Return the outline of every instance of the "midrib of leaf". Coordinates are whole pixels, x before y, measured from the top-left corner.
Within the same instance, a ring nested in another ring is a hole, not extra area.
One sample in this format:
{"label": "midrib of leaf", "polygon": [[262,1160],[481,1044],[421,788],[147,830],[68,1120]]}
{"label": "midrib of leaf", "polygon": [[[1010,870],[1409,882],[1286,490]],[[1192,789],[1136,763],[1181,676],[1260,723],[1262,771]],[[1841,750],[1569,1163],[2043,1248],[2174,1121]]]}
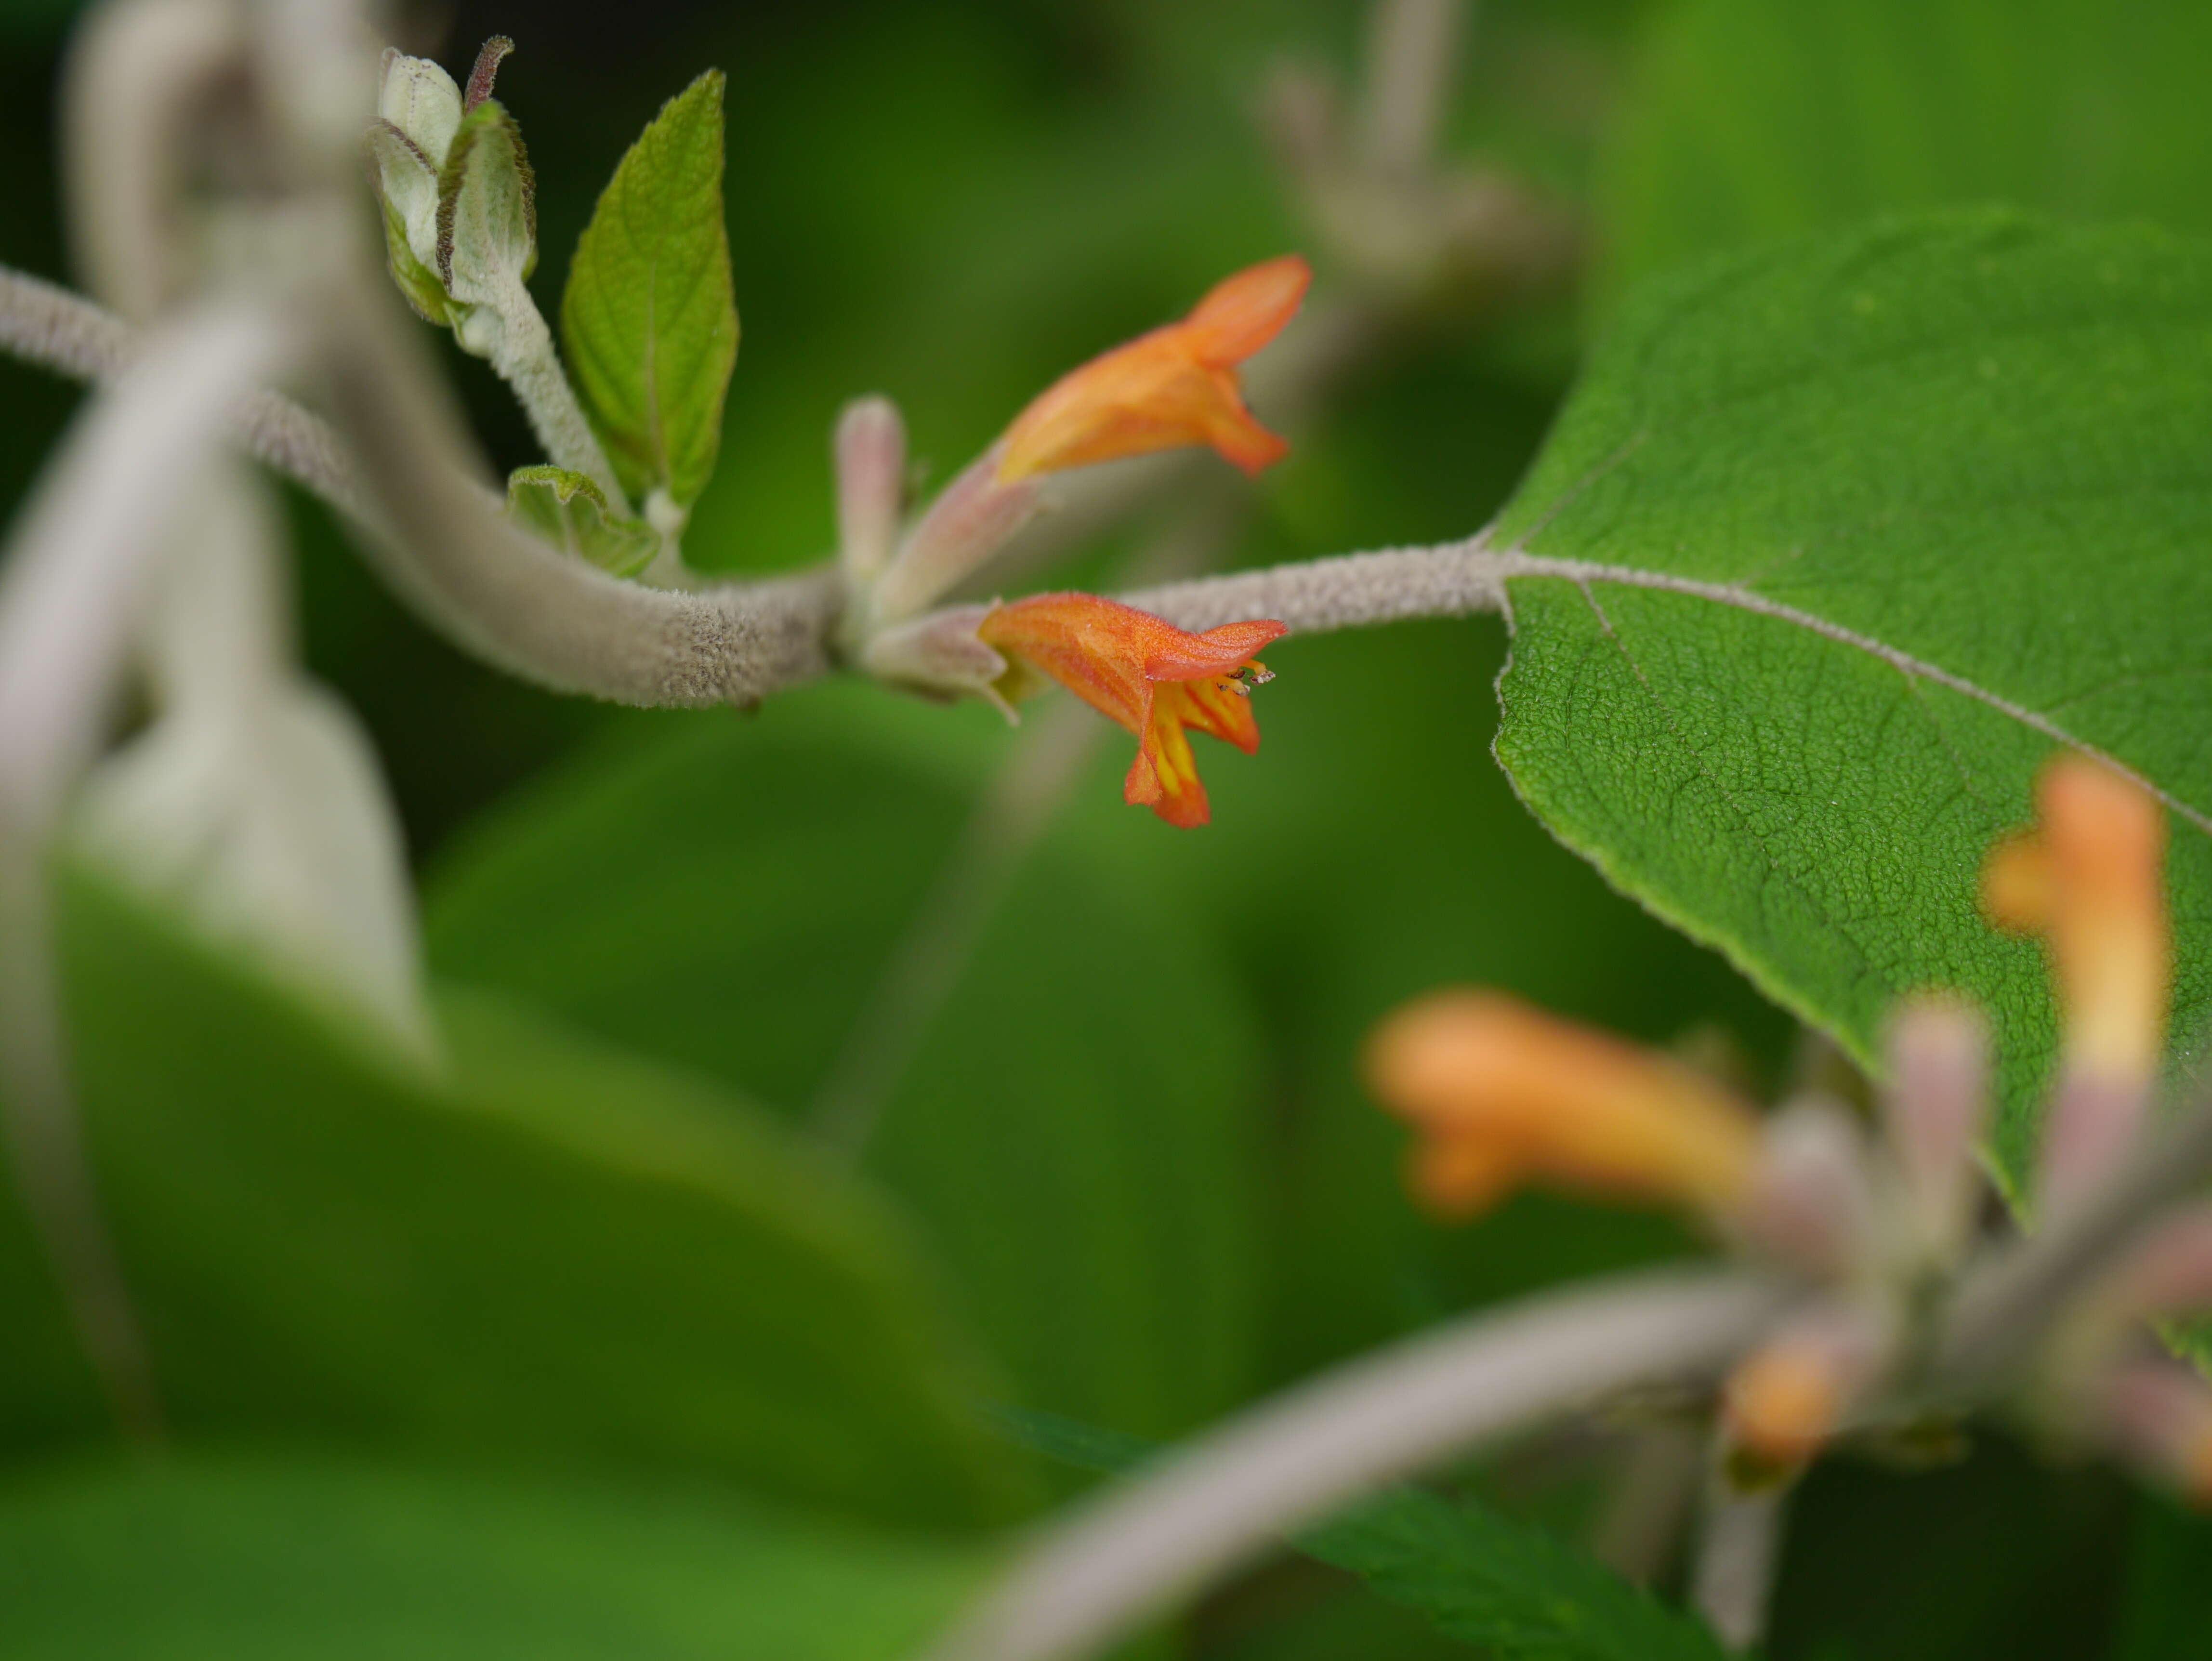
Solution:
{"label": "midrib of leaf", "polygon": [[[1923,679],[1975,700],[2047,738],[2095,758],[2140,784],[2197,832],[2212,837],[2212,813],[2180,799],[2112,754],[2068,731],[2046,715],[2014,702],[1965,676],[1817,614],[1761,595],[1746,586],[1709,581],[1642,568],[1540,556],[1516,548],[1497,551],[1498,577],[1506,584],[1516,578],[1552,578],[1574,582],[1640,680],[1644,678],[1590,590],[1593,584],[1613,583],[1684,595],[1791,624],[1875,657],[1899,670],[1909,683]],[[2077,691],[2063,702],[2075,702],[2092,693]],[[1506,620],[1512,623],[1509,587]]]}

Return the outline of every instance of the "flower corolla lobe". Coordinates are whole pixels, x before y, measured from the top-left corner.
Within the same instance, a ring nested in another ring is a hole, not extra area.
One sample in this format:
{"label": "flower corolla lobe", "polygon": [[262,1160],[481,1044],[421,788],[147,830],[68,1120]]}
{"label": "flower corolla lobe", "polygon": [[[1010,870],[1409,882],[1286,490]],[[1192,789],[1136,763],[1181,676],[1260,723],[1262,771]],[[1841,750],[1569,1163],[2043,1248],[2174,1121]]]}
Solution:
{"label": "flower corolla lobe", "polygon": [[1255,754],[1260,735],[1247,696],[1250,685],[1268,677],[1254,654],[1287,632],[1286,625],[1269,620],[1239,621],[1194,635],[1146,611],[1097,595],[1059,592],[1034,596],[993,609],[978,629],[979,638],[1023,668],[1046,675],[1139,738],[1139,751],[1125,780],[1125,801],[1150,806],[1168,823],[1188,828],[1207,823],[1211,810],[1187,735],[1191,727]]}

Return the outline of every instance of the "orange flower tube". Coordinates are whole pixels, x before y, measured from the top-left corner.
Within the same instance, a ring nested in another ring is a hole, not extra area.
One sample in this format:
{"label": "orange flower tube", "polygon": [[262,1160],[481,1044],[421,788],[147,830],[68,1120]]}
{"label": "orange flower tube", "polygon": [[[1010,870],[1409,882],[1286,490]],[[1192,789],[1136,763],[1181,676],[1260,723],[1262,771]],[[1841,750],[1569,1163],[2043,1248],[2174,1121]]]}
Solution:
{"label": "orange flower tube", "polygon": [[1206,444],[1248,473],[1256,473],[1286,453],[1285,441],[1258,423],[1244,403],[1236,368],[1273,338],[1297,312],[1311,277],[1304,259],[1288,254],[1249,268],[1219,283],[1187,317],[1109,350],[1065,375],[1031,403],[1006,431],[996,472],[1000,483],[1012,483],[1036,474],[1182,446]]}
{"label": "orange flower tube", "polygon": [[1722,1087],[1664,1056],[1555,1018],[1498,992],[1455,989],[1420,999],[1385,1020],[1369,1043],[1366,1071],[1375,1095],[1420,1132],[1411,1169],[1412,1185],[1422,1201],[1445,1215],[1473,1215],[1522,1182],[1542,1181],[1574,1189],[1665,1199],[1723,1214],[1745,1196],[1753,1174],[1759,1141],[1756,1116]]}
{"label": "orange flower tube", "polygon": [[2160,877],[2166,830],[2163,808],[2144,787],[2085,757],[2069,753],[2047,764],[2037,782],[2038,829],[2001,845],[1992,853],[1984,873],[1984,905],[2000,927],[2045,936],[2065,1028],[2068,1065],[2111,1080],[2146,1082],[2154,1074],[2164,1036],[2171,954]]}

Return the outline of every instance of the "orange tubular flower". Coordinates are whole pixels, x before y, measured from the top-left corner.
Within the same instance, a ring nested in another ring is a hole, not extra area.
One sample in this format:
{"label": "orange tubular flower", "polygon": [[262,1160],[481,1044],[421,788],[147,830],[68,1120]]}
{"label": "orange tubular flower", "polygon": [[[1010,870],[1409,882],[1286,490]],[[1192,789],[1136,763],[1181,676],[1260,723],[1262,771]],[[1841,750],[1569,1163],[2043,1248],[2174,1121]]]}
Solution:
{"label": "orange tubular flower", "polygon": [[2066,753],[2045,766],[2037,783],[2038,829],[2000,844],[1989,859],[1984,879],[1984,907],[2001,928],[2045,936],[2064,1026],[2068,1064],[2092,1075],[2132,1083],[2148,1082],[2157,1069],[2166,1013],[2171,958],[2160,874],[2166,831],[2163,808],[2144,787],[2085,757]]}
{"label": "orange tubular flower", "polygon": [[1051,678],[1139,738],[1139,752],[1125,780],[1125,801],[1149,806],[1168,823],[1188,828],[1207,823],[1211,812],[1185,729],[1193,727],[1251,754],[1258,749],[1259,732],[1247,697],[1249,686],[1269,678],[1253,654],[1288,630],[1273,621],[1242,621],[1193,635],[1143,611],[1089,593],[1060,593],[1034,596],[993,609],[976,630],[981,639],[1004,654]]}
{"label": "orange tubular flower", "polygon": [[1285,453],[1285,441],[1258,423],[1244,404],[1235,368],[1272,340],[1296,313],[1311,275],[1304,259],[1290,254],[1251,267],[1218,283],[1187,317],[1114,349],[1065,375],[1032,402],[1006,433],[996,477],[1004,484],[1045,472],[1187,445],[1207,444],[1243,471],[1255,474]]}
{"label": "orange tubular flower", "polygon": [[1484,1209],[1521,1183],[1537,1179],[1575,1189],[1684,1202],[1713,1214],[1726,1214],[1744,1198],[1753,1174],[1759,1138],[1755,1116],[1722,1087],[1663,1056],[1556,1019],[1502,994],[1459,989],[1430,995],[1390,1016],[1370,1042],[1366,1071],[1375,1095],[1421,1132],[1410,1171],[1413,1186],[1425,1203],[1448,1215],[1468,1216]]}

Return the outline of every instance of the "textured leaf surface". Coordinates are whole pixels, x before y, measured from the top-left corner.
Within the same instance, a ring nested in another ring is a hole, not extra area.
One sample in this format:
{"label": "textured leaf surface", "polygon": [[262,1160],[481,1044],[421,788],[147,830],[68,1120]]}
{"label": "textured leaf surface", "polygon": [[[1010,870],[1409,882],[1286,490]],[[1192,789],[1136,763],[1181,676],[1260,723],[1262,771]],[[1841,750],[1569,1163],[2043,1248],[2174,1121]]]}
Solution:
{"label": "textured leaf surface", "polygon": [[[143,908],[81,873],[70,881],[66,934],[72,1033],[93,1151],[167,1410],[182,1429],[240,1433],[286,1429],[488,1450],[545,1462],[588,1460],[716,1471],[775,1493],[895,1519],[963,1524],[1005,1518],[1024,1491],[969,1407],[988,1380],[940,1310],[938,1285],[878,1196],[788,1144],[780,1129],[720,1090],[580,1038],[482,996],[448,996],[442,1010],[455,1077],[446,1086],[398,1074]],[[21,1405],[33,1431],[43,1404]]]}
{"label": "textured leaf surface", "polygon": [[193,1453],[153,1463],[51,1469],[0,1488],[0,1592],[10,1661],[894,1661],[915,1651],[974,1586],[982,1566],[974,1552],[805,1520],[707,1491],[492,1479],[295,1454],[287,1460]]}
{"label": "textured leaf surface", "polygon": [[436,252],[439,273],[453,298],[465,303],[497,305],[534,270],[537,256],[534,179],[516,121],[496,100],[485,100],[462,120],[440,173]]}
{"label": "textured leaf surface", "polygon": [[852,685],[777,701],[744,724],[725,715],[660,722],[658,742],[637,733],[496,817],[433,885],[428,926],[434,958],[453,973],[523,993],[606,1035],[717,1074],[757,1098],[805,1114],[860,1055],[883,1062],[866,1162],[917,1211],[963,1282],[987,1335],[1032,1403],[1155,1434],[1180,1430],[1229,1406],[1249,1381],[1255,1329],[1255,1105],[1248,1017],[1206,935],[1071,841],[1055,837],[1013,869],[962,864],[963,828],[973,809],[979,756],[948,739],[997,736],[985,711],[967,723]]}
{"label": "textured leaf surface", "polygon": [[[1295,1537],[1292,1543],[1309,1556],[1362,1577],[1378,1596],[1424,1615],[1443,1634],[1508,1661],[1721,1661],[1723,1652],[1704,1625],[1620,1579],[1589,1555],[1536,1526],[1509,1518],[1477,1503],[1413,1488],[1398,1487]],[[1100,1473],[1130,1473],[1172,1458],[1174,1450],[1054,1415],[1001,1409],[998,1419],[1013,1439],[1053,1458]]]}
{"label": "textured leaf surface", "polygon": [[2032,774],[2062,744],[2091,748],[2148,780],[2171,806],[2170,874],[2180,951],[2176,1032],[2196,1034],[2212,993],[2212,255],[2154,232],[2060,229],[1995,213],[1901,222],[1735,260],[1657,289],[1620,319],[1496,534],[1534,557],[1509,584],[1516,631],[1497,752],[1534,811],[1630,893],[1731,955],[1778,997],[1869,1057],[1890,1001],[1928,984],[1966,989],[1992,1012],[2004,1062],[2001,1164],[2016,1177],[2031,1147],[2033,1094],[2054,1037],[2038,948],[1992,934],[1977,915],[1976,873],[1992,838],[2029,818]]}
{"label": "textured leaf surface", "polygon": [[723,76],[709,70],[666,105],[622,161],[579,242],[561,307],[563,343],[577,386],[627,492],[639,499],[658,485],[682,506],[696,500],[713,472],[720,440],[724,397],[735,361],[739,334],[721,200],[724,165]]}
{"label": "textured leaf surface", "polygon": [[2212,230],[2212,100],[2204,98],[2203,65],[2212,58],[2212,9],[2166,0],[1688,0],[1656,13],[1607,161],[1601,191],[1607,288],[1758,240],[1847,225],[1879,211],[1997,202],[2071,216],[2154,220],[2181,230]]}

